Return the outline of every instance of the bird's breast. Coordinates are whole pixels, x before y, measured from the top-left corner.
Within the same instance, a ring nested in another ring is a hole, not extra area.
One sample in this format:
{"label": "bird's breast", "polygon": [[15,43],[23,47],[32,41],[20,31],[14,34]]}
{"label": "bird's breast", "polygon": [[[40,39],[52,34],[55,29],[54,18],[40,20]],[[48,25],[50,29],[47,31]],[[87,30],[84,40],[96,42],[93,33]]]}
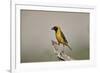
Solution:
{"label": "bird's breast", "polygon": [[64,41],[61,35],[61,32],[59,31],[56,32],[56,37],[57,41],[63,43]]}

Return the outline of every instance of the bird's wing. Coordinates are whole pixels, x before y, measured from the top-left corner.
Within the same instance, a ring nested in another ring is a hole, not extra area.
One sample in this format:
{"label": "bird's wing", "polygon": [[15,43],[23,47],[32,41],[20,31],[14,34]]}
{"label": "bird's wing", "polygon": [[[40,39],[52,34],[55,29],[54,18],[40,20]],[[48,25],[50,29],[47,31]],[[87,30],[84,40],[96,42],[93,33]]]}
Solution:
{"label": "bird's wing", "polygon": [[68,42],[65,37],[62,31],[61,30],[61,35],[65,42],[68,43]]}

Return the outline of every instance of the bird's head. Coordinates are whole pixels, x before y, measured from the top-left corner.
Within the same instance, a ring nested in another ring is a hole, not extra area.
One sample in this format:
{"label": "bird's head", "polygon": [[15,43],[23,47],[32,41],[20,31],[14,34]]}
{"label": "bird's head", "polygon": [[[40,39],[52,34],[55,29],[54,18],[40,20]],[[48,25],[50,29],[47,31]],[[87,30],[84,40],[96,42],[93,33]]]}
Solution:
{"label": "bird's head", "polygon": [[55,26],[50,29],[56,31],[57,31],[59,27],[57,26]]}

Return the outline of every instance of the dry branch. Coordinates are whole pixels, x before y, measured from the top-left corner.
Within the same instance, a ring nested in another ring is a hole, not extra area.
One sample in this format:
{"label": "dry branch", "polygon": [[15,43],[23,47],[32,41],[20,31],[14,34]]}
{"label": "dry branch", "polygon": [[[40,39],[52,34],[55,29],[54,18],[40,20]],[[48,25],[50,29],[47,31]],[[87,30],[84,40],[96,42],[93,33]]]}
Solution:
{"label": "dry branch", "polygon": [[68,61],[72,60],[72,58],[64,52],[65,47],[64,49],[64,47],[57,44],[58,43],[52,40],[52,45],[54,49],[54,52],[58,59],[64,61]]}

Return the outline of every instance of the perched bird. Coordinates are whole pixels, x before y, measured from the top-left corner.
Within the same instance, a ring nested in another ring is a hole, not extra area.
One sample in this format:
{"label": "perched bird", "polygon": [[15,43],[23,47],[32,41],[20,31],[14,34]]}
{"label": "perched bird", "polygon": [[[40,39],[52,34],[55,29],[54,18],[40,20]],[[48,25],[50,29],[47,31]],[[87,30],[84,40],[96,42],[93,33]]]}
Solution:
{"label": "perched bird", "polygon": [[68,42],[65,37],[62,31],[61,32],[61,28],[57,26],[55,26],[52,28],[50,29],[55,31],[55,35],[58,42],[58,45],[63,44],[64,47],[65,45],[71,50],[72,50],[70,46],[69,47]]}

